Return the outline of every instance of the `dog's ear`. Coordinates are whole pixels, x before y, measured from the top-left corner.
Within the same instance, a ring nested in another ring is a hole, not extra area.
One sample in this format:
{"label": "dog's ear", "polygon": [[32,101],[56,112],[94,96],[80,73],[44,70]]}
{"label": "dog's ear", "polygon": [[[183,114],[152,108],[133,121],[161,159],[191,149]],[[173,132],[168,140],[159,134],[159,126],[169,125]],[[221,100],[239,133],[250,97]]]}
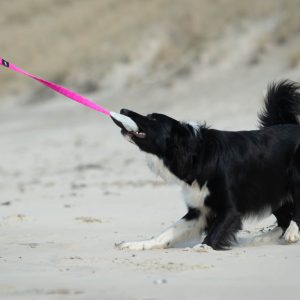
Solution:
{"label": "dog's ear", "polygon": [[198,137],[196,140],[194,132],[190,131],[188,127],[180,126],[180,128],[176,128],[173,133],[173,137],[170,141],[170,144],[168,145],[169,157],[172,157],[173,161],[175,160],[177,162],[172,166],[177,169],[172,170],[176,175],[182,177],[181,179],[188,183],[189,183],[195,180],[195,175],[193,171],[198,163],[200,148],[199,141]]}
{"label": "dog's ear", "polygon": [[203,140],[202,128],[206,127],[204,126],[206,125],[199,125],[197,128],[193,126],[189,125],[185,125],[179,124],[180,125],[175,127],[177,128],[173,128],[172,133],[173,139],[174,137],[174,143],[179,146],[180,145],[184,145],[189,147],[189,148],[193,147],[192,148],[197,146],[199,141]]}

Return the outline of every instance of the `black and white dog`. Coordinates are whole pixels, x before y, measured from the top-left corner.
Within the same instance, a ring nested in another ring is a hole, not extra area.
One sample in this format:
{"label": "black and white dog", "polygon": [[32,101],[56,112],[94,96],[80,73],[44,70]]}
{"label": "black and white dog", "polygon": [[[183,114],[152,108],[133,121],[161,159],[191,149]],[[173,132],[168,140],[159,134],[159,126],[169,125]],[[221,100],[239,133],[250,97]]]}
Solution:
{"label": "black and white dog", "polygon": [[181,122],[162,114],[155,113],[145,116],[123,108],[120,113],[130,118],[136,125],[137,130],[132,131],[115,116],[113,119],[122,129],[121,133],[141,150],[147,153],[147,157],[150,168],[167,181],[175,181],[182,186],[184,198],[187,208],[187,213],[176,223],[157,237],[145,241],[129,242],[121,242],[118,248],[139,250],[163,248],[168,248],[192,238],[196,235],[207,233],[201,245],[207,245],[215,249],[227,249],[235,240],[236,233],[242,228],[242,219],[251,216],[257,217],[266,211],[276,216],[279,227],[283,230],[283,237],[287,243],[293,243],[299,241],[300,211],[300,87],[297,83],[286,80],[270,85],[265,101],[265,108],[259,116],[260,124],[259,130],[230,132],[212,129],[203,125]]}

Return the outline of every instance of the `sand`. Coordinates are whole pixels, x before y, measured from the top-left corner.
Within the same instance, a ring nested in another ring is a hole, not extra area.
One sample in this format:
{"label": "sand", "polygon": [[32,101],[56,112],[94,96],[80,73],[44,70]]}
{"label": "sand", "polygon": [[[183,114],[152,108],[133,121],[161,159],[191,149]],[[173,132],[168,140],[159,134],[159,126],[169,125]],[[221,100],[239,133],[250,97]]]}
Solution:
{"label": "sand", "polygon": [[[39,102],[20,103],[18,98],[1,104],[0,108],[1,161],[0,168],[0,299],[144,299],[281,299],[299,294],[300,243],[288,246],[276,235],[270,239],[263,238],[261,242],[253,242],[254,237],[263,235],[274,222],[272,216],[259,223],[246,224],[239,236],[239,244],[230,251],[196,252],[185,248],[145,251],[120,251],[113,246],[116,242],[149,238],[157,234],[182,216],[186,211],[178,187],[166,185],[149,171],[144,162],[144,155],[122,138],[117,127],[106,117],[59,97],[53,97]],[[242,63],[233,55],[227,59],[227,63],[208,66],[204,63],[195,65],[188,76],[176,78],[166,84],[155,84],[116,91],[104,90],[88,96],[115,112],[124,107],[134,109],[142,113],[163,112],[180,119],[205,120],[208,124],[220,129],[235,130],[256,128],[256,114],[262,104],[262,96],[268,82],[283,77],[300,80],[300,70],[286,68],[285,62],[278,59],[278,52],[275,48],[271,55],[266,55],[259,64],[249,65]],[[240,39],[239,57],[249,56],[245,45],[251,45],[252,34],[248,40]],[[38,85],[32,84],[33,90]]]}

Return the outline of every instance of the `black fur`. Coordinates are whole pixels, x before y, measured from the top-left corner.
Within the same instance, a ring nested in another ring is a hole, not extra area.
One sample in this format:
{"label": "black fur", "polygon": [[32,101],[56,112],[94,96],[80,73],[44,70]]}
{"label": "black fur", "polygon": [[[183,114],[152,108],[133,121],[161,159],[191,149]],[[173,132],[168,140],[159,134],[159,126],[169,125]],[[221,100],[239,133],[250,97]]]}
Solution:
{"label": "black fur", "polygon": [[[200,127],[196,130],[187,123],[183,123],[161,114],[154,114],[143,116],[131,111],[123,109],[121,113],[128,116],[138,124],[140,131],[146,133],[146,138],[141,139],[122,129],[123,135],[129,135],[132,141],[143,151],[156,155],[175,176],[190,186],[195,180],[201,188],[205,183],[210,193],[205,200],[205,205],[209,207],[211,212],[207,220],[206,236],[204,243],[216,249],[228,248],[235,239],[235,235],[242,227],[242,218],[252,215],[257,217],[265,210],[269,208],[278,220],[278,225],[286,229],[292,219],[300,226],[300,128],[297,120],[300,115],[300,100],[299,85],[290,81],[282,81],[270,86],[265,101],[265,110],[259,115],[261,125],[259,130],[234,132],[211,129],[204,126]],[[198,218],[201,213],[201,207],[198,214],[190,210],[184,218]]]}
{"label": "black fur", "polygon": [[265,106],[263,112],[259,116],[261,128],[268,127],[280,124],[298,124],[299,122],[296,116],[300,116],[300,86],[298,83],[286,80],[284,80],[276,84],[274,83],[269,86],[267,95],[265,99]]}
{"label": "black fur", "polygon": [[188,211],[187,214],[182,218],[188,221],[191,220],[196,219],[200,217],[201,211],[199,209],[195,208],[191,208],[193,207],[189,208],[188,207]]}

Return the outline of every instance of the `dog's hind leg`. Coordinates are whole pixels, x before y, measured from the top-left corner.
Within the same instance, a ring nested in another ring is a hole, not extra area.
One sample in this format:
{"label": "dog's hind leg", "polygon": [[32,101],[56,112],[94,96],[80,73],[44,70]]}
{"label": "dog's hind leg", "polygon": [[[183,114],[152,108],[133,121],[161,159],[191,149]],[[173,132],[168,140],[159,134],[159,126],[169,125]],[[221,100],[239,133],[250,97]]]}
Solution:
{"label": "dog's hind leg", "polygon": [[[282,228],[283,232],[283,237],[286,242],[291,243],[296,243],[299,239],[300,214],[299,208],[300,192],[297,192],[298,186],[297,188],[297,184],[292,193],[292,197],[291,201],[287,202],[281,207],[274,212],[273,213],[277,220],[278,227]],[[298,203],[297,201],[298,198]]]}
{"label": "dog's hind leg", "polygon": [[300,238],[299,234],[300,220],[300,148],[299,146],[292,160],[290,173],[291,175],[291,192],[292,200],[291,219],[288,227],[285,232],[283,236],[286,242],[291,243],[298,242]]}
{"label": "dog's hind leg", "polygon": [[288,202],[287,202],[282,206],[272,213],[276,217],[278,226],[284,231],[288,228],[293,215],[293,205],[290,201]]}
{"label": "dog's hind leg", "polygon": [[203,231],[206,225],[206,221],[205,217],[201,215],[201,213],[198,209],[190,208],[187,214],[173,225],[167,229],[159,235],[151,239],[143,241],[127,242],[121,242],[115,246],[120,249],[141,250],[158,249],[170,248],[182,243],[189,241],[200,235]]}

